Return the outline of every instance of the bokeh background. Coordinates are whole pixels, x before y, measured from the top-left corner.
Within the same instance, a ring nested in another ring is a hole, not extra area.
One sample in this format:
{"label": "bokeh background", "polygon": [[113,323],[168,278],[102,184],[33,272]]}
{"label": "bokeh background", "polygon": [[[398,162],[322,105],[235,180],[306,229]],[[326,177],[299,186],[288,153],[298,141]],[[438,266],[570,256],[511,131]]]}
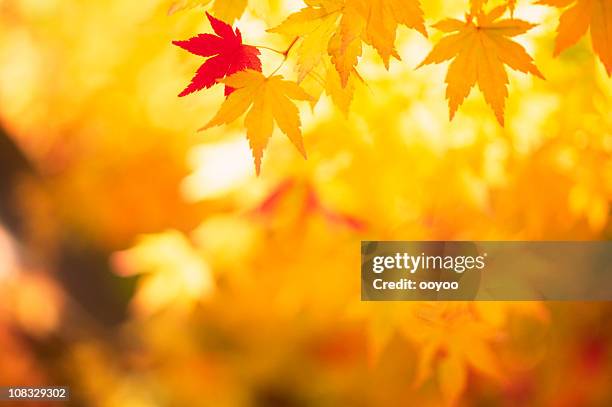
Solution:
{"label": "bokeh background", "polygon": [[[443,90],[446,65],[414,69],[441,36],[432,29],[430,40],[409,29],[399,30],[398,49],[403,61],[393,61],[388,72],[372,49],[367,49],[358,69],[367,83],[358,87],[348,115],[324,96],[314,108],[302,106],[305,143],[310,157],[305,161],[285,137],[276,132],[265,154],[261,176],[256,177],[242,122],[198,133],[224,100],[221,86],[184,98],[177,97],[202,61],[170,44],[210,30],[201,7],[168,14],[173,0],[2,0],[0,12],[0,385],[66,385],[72,387],[72,406],[282,406],[477,405],[612,406],[612,305],[605,303],[361,303],[359,297],[359,240],[606,240],[611,237],[612,161],[612,83],[585,38],[558,58],[551,57],[559,11],[520,0],[515,15],[540,25],[519,40],[535,58],[547,81],[512,72],[505,128],[500,127],[476,89],[450,124]],[[238,23],[248,43],[285,49],[288,40],[266,32],[303,5],[300,1],[252,1]],[[446,16],[461,16],[468,8],[467,1],[435,0],[423,2],[428,25]],[[279,55],[263,50],[264,72],[280,64]],[[280,72],[295,79],[291,57]]]}

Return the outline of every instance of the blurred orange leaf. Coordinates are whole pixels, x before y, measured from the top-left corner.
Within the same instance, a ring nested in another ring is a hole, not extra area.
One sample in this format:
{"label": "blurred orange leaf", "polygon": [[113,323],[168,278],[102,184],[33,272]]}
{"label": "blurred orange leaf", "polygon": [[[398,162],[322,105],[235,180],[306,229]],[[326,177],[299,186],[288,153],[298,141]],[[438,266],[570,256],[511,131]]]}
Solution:
{"label": "blurred orange leaf", "polygon": [[438,379],[441,393],[444,400],[447,405],[453,405],[456,403],[466,387],[467,377],[467,370],[465,364],[462,359],[455,355],[449,355],[441,360],[438,369]]}
{"label": "blurred orange leaf", "polygon": [[554,52],[556,56],[574,44],[590,29],[592,43],[594,51],[599,57],[603,63],[609,76],[612,75],[612,3],[608,0],[540,0],[540,4],[563,8],[573,5],[564,11],[560,19]]}

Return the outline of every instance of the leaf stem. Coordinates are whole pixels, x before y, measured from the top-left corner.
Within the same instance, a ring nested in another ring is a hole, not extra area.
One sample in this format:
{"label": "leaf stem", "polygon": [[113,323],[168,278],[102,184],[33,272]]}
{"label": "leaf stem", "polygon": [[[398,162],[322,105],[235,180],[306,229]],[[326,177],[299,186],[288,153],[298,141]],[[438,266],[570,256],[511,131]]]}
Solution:
{"label": "leaf stem", "polygon": [[299,40],[300,36],[296,36],[293,41],[292,41],[288,47],[284,52],[285,57],[289,57],[288,56],[290,52],[297,42]]}
{"label": "leaf stem", "polygon": [[285,55],[285,51],[281,51],[270,47],[259,45],[248,45],[259,49],[262,49],[270,51],[281,55]]}
{"label": "leaf stem", "polygon": [[270,77],[274,76],[283,66],[287,60],[290,52],[295,45],[298,41],[300,37],[298,36],[293,40],[285,51],[281,53],[283,55],[283,59],[279,65],[269,76]]}
{"label": "leaf stem", "polygon": [[286,56],[288,55],[292,48],[299,39],[301,37],[296,37],[288,47],[288,48],[283,51],[281,51],[277,49],[262,45],[255,45],[246,44],[244,45],[254,47],[256,48],[270,51],[281,55]]}

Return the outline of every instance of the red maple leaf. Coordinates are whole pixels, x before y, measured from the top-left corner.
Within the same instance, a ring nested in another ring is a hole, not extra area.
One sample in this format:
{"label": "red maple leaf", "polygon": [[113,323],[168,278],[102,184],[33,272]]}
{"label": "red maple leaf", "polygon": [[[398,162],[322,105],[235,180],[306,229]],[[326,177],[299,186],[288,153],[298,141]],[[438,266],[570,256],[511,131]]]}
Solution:
{"label": "red maple leaf", "polygon": [[[235,33],[230,25],[206,13],[212,27],[216,35],[210,34],[202,34],[185,41],[173,41],[174,44],[196,55],[209,58],[202,64],[189,84],[178,96],[182,97],[205,88],[209,88],[225,77],[246,69],[252,69],[261,72],[262,68],[259,56],[260,52],[256,47],[243,44],[241,32],[237,27]],[[225,96],[229,95],[234,89],[225,87]]]}

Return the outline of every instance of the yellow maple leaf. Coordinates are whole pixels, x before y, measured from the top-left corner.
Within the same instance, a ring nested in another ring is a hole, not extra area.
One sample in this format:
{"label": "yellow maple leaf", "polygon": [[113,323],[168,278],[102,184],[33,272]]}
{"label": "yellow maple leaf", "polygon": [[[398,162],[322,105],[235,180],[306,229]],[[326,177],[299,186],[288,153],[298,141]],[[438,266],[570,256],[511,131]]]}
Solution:
{"label": "yellow maple leaf", "polygon": [[395,44],[396,32],[399,25],[403,25],[407,27],[412,28],[427,36],[424,21],[423,11],[421,9],[419,0],[353,0],[348,3],[358,11],[366,22],[365,32],[362,33],[363,39],[377,50],[388,69],[390,57],[392,56],[400,59],[395,49]]}
{"label": "yellow maple leaf", "polygon": [[301,42],[298,48],[298,59],[297,63],[298,77],[298,82],[303,81],[308,74],[320,64],[327,52],[328,44],[336,28],[337,22],[342,5],[340,2],[328,1],[322,1],[320,2],[313,2],[312,5],[297,12],[291,15],[279,26],[267,31],[281,34],[291,37],[301,37]]}
{"label": "yellow maple leaf", "polygon": [[388,68],[391,57],[400,58],[395,49],[396,32],[399,25],[404,25],[427,35],[424,24],[423,13],[418,0],[311,0],[306,2],[307,7],[291,15],[280,25],[269,31],[293,37],[299,37],[302,42],[298,50],[298,70],[300,81],[321,62],[323,54],[329,53],[340,76],[342,85],[347,86],[350,76],[354,71],[362,52],[363,42],[375,48]]}
{"label": "yellow maple leaf", "polygon": [[[212,7],[212,14],[217,18],[230,23],[240,18],[246,9],[249,0],[215,0]],[[171,15],[179,11],[190,9],[200,6],[204,7],[210,4],[213,0],[174,0],[170,6],[167,14]]]}
{"label": "yellow maple leaf", "polygon": [[474,15],[475,14],[482,11],[483,8],[487,1],[488,0],[470,0],[470,5],[471,11]]}
{"label": "yellow maple leaf", "polygon": [[362,54],[363,47],[362,40],[362,35],[366,26],[366,22],[354,7],[345,7],[337,30],[330,39],[328,46],[328,51],[331,56],[331,60],[340,76],[342,87],[347,86],[350,75],[357,65],[358,61]]}
{"label": "yellow maple leaf", "polygon": [[281,76],[266,77],[262,73],[252,70],[245,70],[237,73],[221,81],[236,90],[227,97],[216,116],[203,129],[208,129],[212,127],[233,122],[249,110],[245,118],[245,126],[247,130],[247,136],[253,153],[257,175],[259,174],[264,150],[273,131],[274,122],[288,137],[304,157],[306,157],[301,131],[301,124],[298,109],[290,100],[312,101],[312,97],[308,94],[294,82],[283,80]]}
{"label": "yellow maple leaf", "polygon": [[458,108],[469,94],[473,86],[477,84],[484,95],[486,101],[492,108],[500,124],[504,126],[504,109],[507,96],[508,77],[504,65],[519,71],[532,74],[543,79],[543,76],[534,64],[533,60],[521,45],[509,39],[526,32],[535,26],[527,22],[517,19],[499,19],[505,11],[506,7],[500,6],[487,13],[478,13],[475,18],[468,17],[465,21],[454,19],[446,19],[433,26],[449,35],[443,37],[419,66],[441,63],[448,60],[453,59],[449,67],[446,78],[447,87],[446,96],[449,102],[450,118],[452,120]]}
{"label": "yellow maple leaf", "polygon": [[540,0],[540,4],[564,8],[572,5],[565,10],[560,19],[556,41],[554,54],[557,56],[566,49],[573,45],[590,29],[591,39],[594,51],[603,63],[608,75],[612,75],[612,2],[608,0]]}
{"label": "yellow maple leaf", "polygon": [[348,78],[348,82],[343,86],[341,78],[337,71],[332,68],[328,68],[325,80],[325,92],[330,97],[333,102],[342,112],[346,116],[348,116],[354,94],[358,86],[364,82],[363,80],[356,70],[354,70],[352,75]]}
{"label": "yellow maple leaf", "polygon": [[364,82],[364,81],[355,69],[346,86],[342,86],[340,76],[333,65],[329,56],[324,56],[323,61],[308,74],[299,84],[308,94],[312,96],[311,107],[314,108],[324,93],[329,96],[334,105],[347,117],[348,117],[355,92]]}
{"label": "yellow maple leaf", "polygon": [[180,11],[194,8],[198,6],[205,6],[209,4],[212,0],[173,0],[170,4],[168,11],[168,15],[172,15]]}
{"label": "yellow maple leaf", "polygon": [[242,16],[246,9],[248,4],[248,0],[215,0],[212,10],[212,14],[218,18],[222,20],[230,23],[238,19]]}
{"label": "yellow maple leaf", "polygon": [[[478,13],[483,11],[483,7],[487,4],[488,0],[470,0],[471,12],[474,16]],[[516,4],[517,0],[507,0],[505,3],[506,7],[507,6],[511,13],[512,16],[516,8]]]}

